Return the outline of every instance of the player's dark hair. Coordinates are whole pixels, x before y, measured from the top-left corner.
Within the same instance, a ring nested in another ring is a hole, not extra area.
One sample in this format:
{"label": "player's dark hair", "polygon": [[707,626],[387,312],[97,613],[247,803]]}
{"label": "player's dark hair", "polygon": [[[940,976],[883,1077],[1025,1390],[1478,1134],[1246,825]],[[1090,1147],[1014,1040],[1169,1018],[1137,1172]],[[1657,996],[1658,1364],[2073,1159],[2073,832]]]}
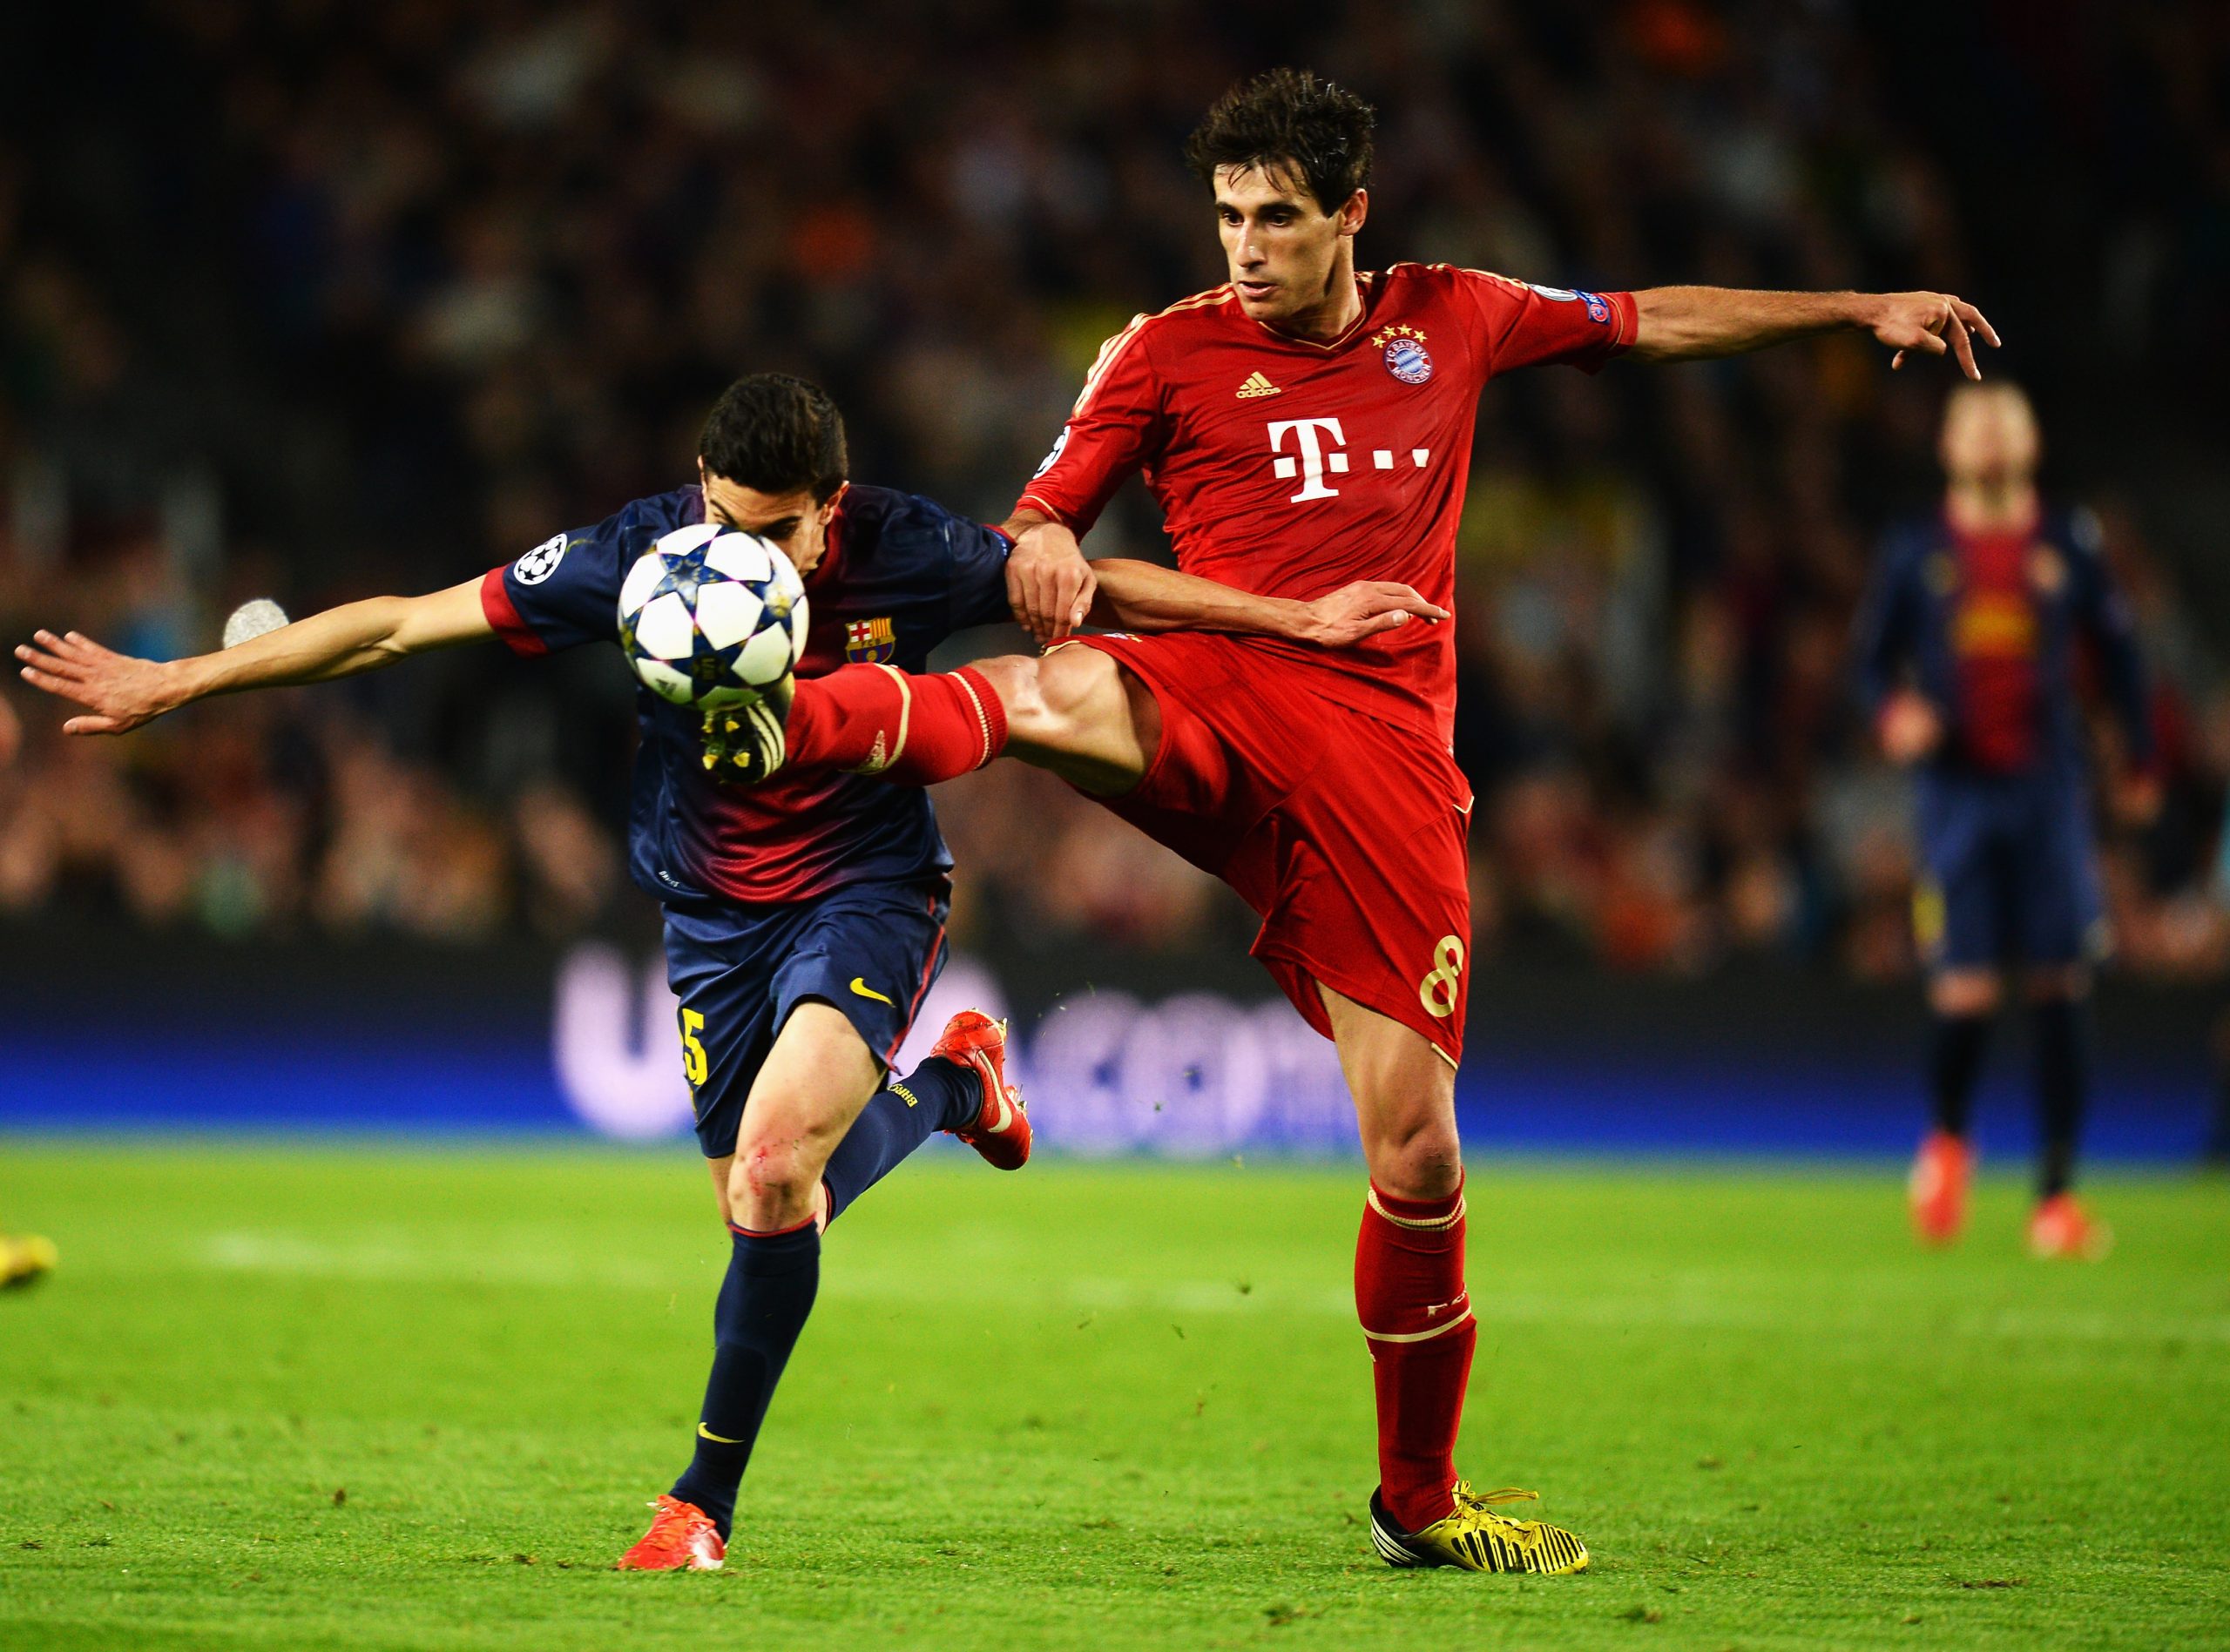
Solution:
{"label": "player's dark hair", "polygon": [[1332,213],[1368,181],[1371,165],[1375,109],[1355,94],[1307,71],[1279,67],[1237,84],[1217,100],[1186,142],[1186,158],[1193,171],[1213,187],[1220,167],[1296,170],[1324,212]]}
{"label": "player's dark hair", "polygon": [[748,375],[729,385],[713,407],[700,436],[699,453],[708,473],[768,495],[809,488],[815,502],[825,502],[845,482],[849,469],[843,419],[831,397],[817,386],[789,374],[767,373]]}

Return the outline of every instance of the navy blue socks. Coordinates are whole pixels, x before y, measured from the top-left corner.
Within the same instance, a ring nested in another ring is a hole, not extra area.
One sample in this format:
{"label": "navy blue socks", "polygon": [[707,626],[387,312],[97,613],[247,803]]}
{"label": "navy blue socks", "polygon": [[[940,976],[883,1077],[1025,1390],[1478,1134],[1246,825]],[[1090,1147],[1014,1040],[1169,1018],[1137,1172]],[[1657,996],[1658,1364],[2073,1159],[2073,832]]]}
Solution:
{"label": "navy blue socks", "polygon": [[821,1242],[816,1223],[809,1221],[794,1229],[767,1234],[734,1229],[731,1262],[716,1307],[716,1353],[700,1415],[693,1462],[672,1489],[672,1496],[697,1506],[714,1521],[725,1539],[730,1530],[737,1491],[773,1393],[813,1305],[817,1288]]}
{"label": "navy blue socks", "polygon": [[974,1069],[942,1057],[929,1057],[902,1080],[894,1079],[871,1099],[831,1156],[822,1176],[829,1192],[828,1217],[831,1221],[937,1131],[970,1124],[982,1103],[983,1082]]}
{"label": "navy blue socks", "polygon": [[1991,1022],[1988,1015],[1937,1015],[1934,1020],[1929,1061],[1930,1092],[1936,1129],[1965,1140],[1970,1133],[1973,1102]]}
{"label": "navy blue socks", "polygon": [[2036,1074],[2040,1143],[2040,1197],[2049,1198],[2066,1190],[2072,1183],[2081,1122],[2089,1084],[2091,1054],[2087,1002],[2052,997],[2035,1004]]}

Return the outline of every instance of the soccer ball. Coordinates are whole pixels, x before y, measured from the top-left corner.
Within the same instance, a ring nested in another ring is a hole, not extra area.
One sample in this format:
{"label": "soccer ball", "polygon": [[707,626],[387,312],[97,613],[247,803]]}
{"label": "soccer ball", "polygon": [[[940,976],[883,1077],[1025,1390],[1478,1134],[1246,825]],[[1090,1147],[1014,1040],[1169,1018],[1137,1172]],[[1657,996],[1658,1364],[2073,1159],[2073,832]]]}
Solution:
{"label": "soccer ball", "polygon": [[699,524],[668,532],[635,562],[623,582],[618,606],[620,640],[632,670],[645,686],[668,702],[713,709],[755,699],[792,671],[805,649],[809,606],[799,576],[785,554],[762,538],[710,524]]}

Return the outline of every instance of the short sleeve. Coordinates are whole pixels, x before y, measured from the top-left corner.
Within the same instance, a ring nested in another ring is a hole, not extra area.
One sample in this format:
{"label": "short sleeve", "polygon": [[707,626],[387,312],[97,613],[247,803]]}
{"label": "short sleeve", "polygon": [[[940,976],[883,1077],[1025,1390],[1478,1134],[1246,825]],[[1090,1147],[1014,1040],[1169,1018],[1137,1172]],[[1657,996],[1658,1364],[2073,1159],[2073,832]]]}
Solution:
{"label": "short sleeve", "polygon": [[1561,362],[1593,373],[1633,344],[1638,315],[1631,293],[1599,293],[1536,286],[1486,272],[1457,271],[1477,315],[1485,378],[1525,366]]}
{"label": "short sleeve", "polygon": [[517,654],[535,656],[618,638],[618,592],[632,560],[670,528],[680,525],[679,493],[636,502],[599,524],[552,536],[510,563],[491,570],[483,578],[480,597],[491,626]]}
{"label": "short sleeve", "polygon": [[1125,331],[1105,342],[1071,413],[1050,452],[1017,501],[1017,509],[1037,509],[1081,535],[1089,529],[1121,482],[1159,454],[1166,436],[1160,385],[1151,361],[1146,334],[1150,318],[1140,314]]}

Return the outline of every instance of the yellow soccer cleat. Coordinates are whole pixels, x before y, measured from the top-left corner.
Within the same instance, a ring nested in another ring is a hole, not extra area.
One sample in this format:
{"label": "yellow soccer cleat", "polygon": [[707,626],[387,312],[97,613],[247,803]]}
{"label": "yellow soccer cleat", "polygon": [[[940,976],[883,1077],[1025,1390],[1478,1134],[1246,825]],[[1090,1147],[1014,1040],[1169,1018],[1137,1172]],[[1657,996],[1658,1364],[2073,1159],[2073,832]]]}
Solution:
{"label": "yellow soccer cleat", "polygon": [[1590,1558],[1583,1541],[1571,1532],[1540,1521],[1512,1520],[1490,1511],[1494,1506],[1537,1499],[1534,1492],[1507,1488],[1478,1494],[1460,1479],[1453,1489],[1456,1507],[1450,1515],[1412,1534],[1402,1529],[1375,1490],[1370,1501],[1372,1542],[1389,1565],[1398,1568],[1449,1567],[1477,1571],[1560,1575],[1585,1570]]}
{"label": "yellow soccer cleat", "polygon": [[57,1249],[50,1240],[36,1235],[13,1236],[0,1232],[0,1289],[28,1285],[51,1271],[58,1259]]}

